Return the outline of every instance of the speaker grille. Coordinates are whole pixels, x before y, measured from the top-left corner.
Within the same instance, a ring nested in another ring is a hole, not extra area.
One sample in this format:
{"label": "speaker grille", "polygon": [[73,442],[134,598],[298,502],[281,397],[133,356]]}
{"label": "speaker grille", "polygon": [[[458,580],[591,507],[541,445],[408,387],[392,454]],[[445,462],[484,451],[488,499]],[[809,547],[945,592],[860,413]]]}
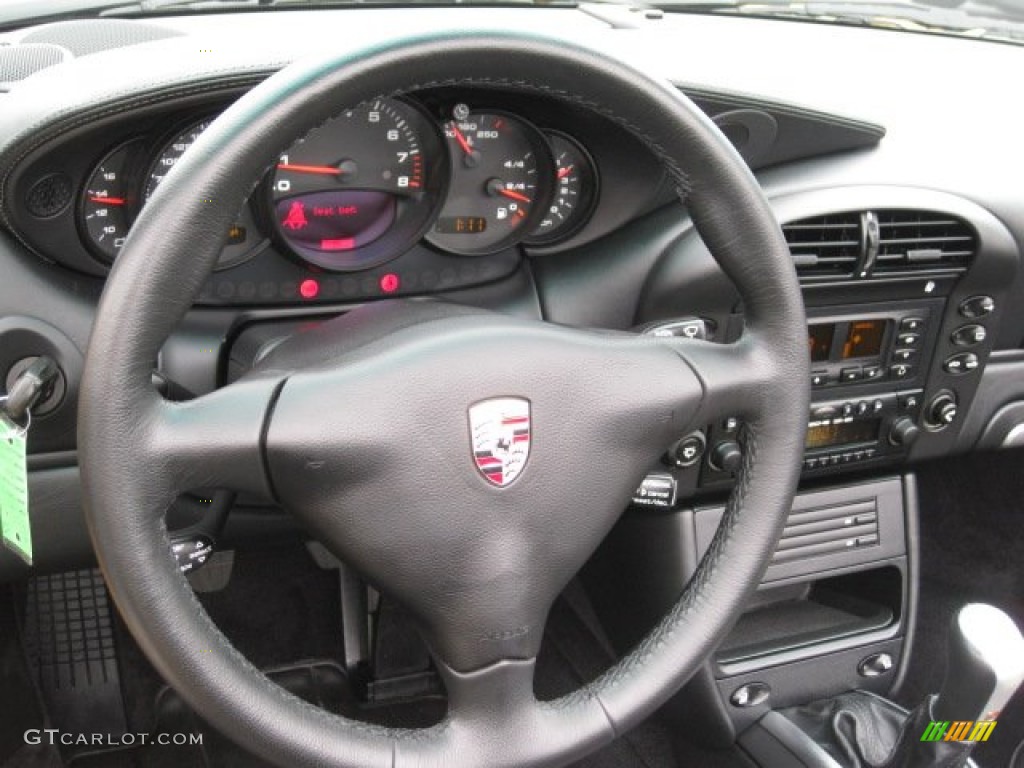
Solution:
{"label": "speaker grille", "polygon": [[45,25],[23,37],[22,43],[45,43],[58,45],[70,51],[76,56],[83,56],[106,50],[129,46],[181,35],[183,33],[155,25],[116,19],[97,19],[93,20],[76,20]]}
{"label": "speaker grille", "polygon": [[35,182],[29,189],[25,197],[25,206],[31,215],[38,218],[46,218],[54,216],[61,212],[70,204],[72,197],[72,187],[71,180],[65,174],[55,173],[44,177]]}
{"label": "speaker grille", "polygon": [[12,83],[22,80],[44,69],[61,63],[70,57],[68,51],[58,45],[43,44],[19,45],[0,47],[0,85]]}

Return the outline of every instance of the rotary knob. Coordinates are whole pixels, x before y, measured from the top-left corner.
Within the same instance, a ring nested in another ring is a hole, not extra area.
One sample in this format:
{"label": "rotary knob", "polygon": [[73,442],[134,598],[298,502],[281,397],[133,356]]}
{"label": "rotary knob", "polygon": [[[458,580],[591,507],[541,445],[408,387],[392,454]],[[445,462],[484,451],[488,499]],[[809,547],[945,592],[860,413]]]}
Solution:
{"label": "rotary knob", "polygon": [[908,447],[916,440],[919,435],[920,429],[910,417],[901,417],[894,422],[890,428],[889,437],[890,443],[896,446]]}
{"label": "rotary knob", "polygon": [[929,425],[937,429],[941,429],[946,427],[953,423],[956,419],[958,414],[958,406],[955,397],[949,393],[943,393],[936,396],[927,409],[927,418]]}
{"label": "rotary knob", "polygon": [[732,474],[736,473],[740,468],[742,464],[742,451],[740,446],[736,441],[728,440],[717,443],[713,448],[709,462],[714,469]]}

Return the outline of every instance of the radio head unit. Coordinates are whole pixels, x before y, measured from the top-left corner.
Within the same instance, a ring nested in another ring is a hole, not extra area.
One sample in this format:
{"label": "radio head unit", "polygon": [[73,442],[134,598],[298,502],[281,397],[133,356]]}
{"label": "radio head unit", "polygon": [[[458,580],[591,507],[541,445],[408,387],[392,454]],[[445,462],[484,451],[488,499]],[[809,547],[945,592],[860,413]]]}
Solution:
{"label": "radio head unit", "polygon": [[912,308],[883,312],[867,312],[838,316],[809,318],[808,345],[812,371],[812,386],[816,389],[872,382],[891,381],[903,386],[915,381],[922,370],[922,359],[930,343],[931,307],[919,305]]}

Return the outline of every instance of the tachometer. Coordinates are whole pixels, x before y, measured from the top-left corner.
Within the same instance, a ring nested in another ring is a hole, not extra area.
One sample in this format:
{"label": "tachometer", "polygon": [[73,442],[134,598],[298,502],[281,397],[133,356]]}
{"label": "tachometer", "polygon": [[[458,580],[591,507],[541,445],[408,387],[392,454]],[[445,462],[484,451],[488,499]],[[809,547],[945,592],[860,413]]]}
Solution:
{"label": "tachometer", "polygon": [[436,246],[464,255],[481,255],[495,252],[518,242],[536,227],[549,198],[553,179],[551,156],[542,135],[528,123],[514,116],[498,113],[472,113],[463,105],[457,105],[453,112],[455,119],[445,124],[444,128],[449,147],[452,178],[446,202],[428,238]]}
{"label": "tachometer", "polygon": [[374,266],[401,254],[426,231],[445,185],[443,144],[425,116],[407,102],[381,99],[350,110],[311,132],[280,157],[271,180],[271,209],[278,237],[297,255],[324,268],[337,270],[360,269]]}

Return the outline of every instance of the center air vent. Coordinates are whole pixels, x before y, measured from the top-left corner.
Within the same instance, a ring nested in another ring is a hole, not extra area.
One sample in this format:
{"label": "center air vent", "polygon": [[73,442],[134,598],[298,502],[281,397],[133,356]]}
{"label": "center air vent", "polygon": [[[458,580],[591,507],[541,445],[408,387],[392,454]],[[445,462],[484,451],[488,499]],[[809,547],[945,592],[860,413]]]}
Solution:
{"label": "center air vent", "polygon": [[968,225],[959,219],[931,212],[890,210],[877,212],[879,231],[879,246],[873,274],[893,274],[916,273],[933,270],[965,272],[974,255],[976,246],[974,233]]}
{"label": "center air vent", "polygon": [[976,234],[967,223],[953,216],[931,211],[886,209],[874,211],[854,211],[802,219],[782,226],[801,282],[836,281],[928,274],[941,275],[960,274],[968,269],[977,249]]}
{"label": "center air vent", "polygon": [[784,235],[792,253],[798,274],[801,279],[840,279],[851,278],[862,254],[861,213],[851,212],[806,219],[782,226]]}

